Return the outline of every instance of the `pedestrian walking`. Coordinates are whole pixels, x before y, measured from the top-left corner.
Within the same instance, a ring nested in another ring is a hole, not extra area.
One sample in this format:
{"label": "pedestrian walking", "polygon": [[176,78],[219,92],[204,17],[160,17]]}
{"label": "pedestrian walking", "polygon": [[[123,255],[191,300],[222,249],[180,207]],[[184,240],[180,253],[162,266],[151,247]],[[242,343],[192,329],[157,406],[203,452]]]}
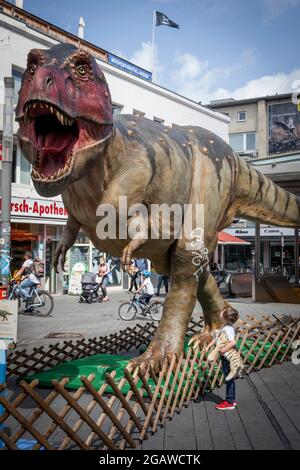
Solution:
{"label": "pedestrian walking", "polygon": [[142,272],[145,271],[149,270],[149,261],[145,258],[137,258],[135,261],[135,265],[137,269],[138,279],[138,283],[139,287],[141,286],[142,282]]}
{"label": "pedestrian walking", "polygon": [[109,282],[109,278],[110,270],[108,265],[103,257],[101,257],[100,260],[98,275],[102,278],[101,285],[101,289],[103,297],[103,302],[105,302],[109,301],[109,298],[107,294],[107,286]]}
{"label": "pedestrian walking", "polygon": [[160,296],[160,291],[163,284],[165,290],[166,295],[168,293],[169,283],[169,276],[159,275],[158,278],[157,290],[155,295]]}
{"label": "pedestrian walking", "polygon": [[132,292],[133,286],[136,292],[138,289],[138,270],[135,264],[135,260],[131,260],[131,263],[128,269],[128,273],[130,281],[129,290],[130,293],[133,293]]}

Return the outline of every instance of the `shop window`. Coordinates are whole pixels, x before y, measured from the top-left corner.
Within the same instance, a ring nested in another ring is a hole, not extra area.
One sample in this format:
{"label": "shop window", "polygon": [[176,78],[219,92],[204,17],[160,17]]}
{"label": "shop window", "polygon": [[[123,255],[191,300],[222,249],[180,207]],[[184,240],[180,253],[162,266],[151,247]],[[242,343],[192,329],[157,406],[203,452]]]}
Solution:
{"label": "shop window", "polygon": [[153,121],[159,123],[160,124],[164,124],[164,120],[160,118],[154,116],[153,119]]}
{"label": "shop window", "polygon": [[18,70],[14,68],[12,70],[12,75],[14,79],[14,86],[15,84],[14,91],[14,105],[16,105],[18,100],[18,93],[20,89],[21,85],[22,75],[23,75],[23,71]]}
{"label": "shop window", "polygon": [[121,114],[123,107],[122,105],[114,104],[113,102],[112,107],[113,115],[117,114]]}
{"label": "shop window", "polygon": [[236,152],[241,153],[256,155],[257,151],[256,132],[250,132],[248,133],[242,133],[230,134],[229,137],[229,141],[230,145]]}
{"label": "shop window", "polygon": [[240,111],[242,112],[238,112],[237,115],[237,121],[240,122],[245,122],[246,120],[246,112],[244,111]]}
{"label": "shop window", "polygon": [[[17,176],[16,177],[17,169],[17,145],[15,144],[13,144],[13,148],[12,165],[12,182],[16,184],[16,180]],[[0,154],[2,151],[2,134],[0,131]]]}
{"label": "shop window", "polygon": [[31,164],[28,161],[24,156],[20,150],[20,184],[29,185],[31,180],[30,175],[31,168]]}
{"label": "shop window", "polygon": [[246,136],[246,152],[254,152],[256,149],[256,133],[247,133]]}
{"label": "shop window", "polygon": [[230,146],[237,152],[242,152],[243,150],[244,141],[243,134],[230,134],[229,137]]}
{"label": "shop window", "polygon": [[135,109],[133,109],[133,115],[139,117],[143,117],[145,116],[145,112],[140,111]]}

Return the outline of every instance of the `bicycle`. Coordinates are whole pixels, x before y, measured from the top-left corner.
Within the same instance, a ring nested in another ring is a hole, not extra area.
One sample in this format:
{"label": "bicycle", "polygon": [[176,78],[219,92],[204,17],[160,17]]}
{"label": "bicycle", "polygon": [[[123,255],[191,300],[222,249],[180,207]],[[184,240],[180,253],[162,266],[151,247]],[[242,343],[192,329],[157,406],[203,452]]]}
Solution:
{"label": "bicycle", "polygon": [[123,320],[128,321],[133,320],[136,316],[138,312],[139,312],[146,317],[148,315],[155,321],[160,321],[163,309],[163,302],[155,300],[154,301],[150,300],[149,304],[144,304],[137,298],[137,294],[133,294],[130,299],[130,301],[125,302],[120,305],[118,311],[119,317]]}
{"label": "bicycle", "polygon": [[22,302],[25,302],[25,306],[26,310],[32,310],[36,316],[46,317],[50,315],[53,310],[54,306],[54,300],[52,296],[45,290],[39,289],[34,286],[30,288],[29,293],[29,298],[25,298],[21,295],[18,283],[13,280],[9,282],[8,288],[8,292],[7,296],[8,300],[18,300],[18,309],[20,314],[21,306]]}

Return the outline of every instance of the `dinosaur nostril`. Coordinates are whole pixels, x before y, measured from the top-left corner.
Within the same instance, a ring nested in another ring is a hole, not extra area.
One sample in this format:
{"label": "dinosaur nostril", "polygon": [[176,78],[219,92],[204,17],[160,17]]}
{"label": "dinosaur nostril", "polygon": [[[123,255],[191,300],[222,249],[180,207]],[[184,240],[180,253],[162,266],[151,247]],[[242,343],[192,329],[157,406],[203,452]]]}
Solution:
{"label": "dinosaur nostril", "polygon": [[51,77],[49,75],[46,79],[46,87],[49,88],[53,85],[53,81]]}

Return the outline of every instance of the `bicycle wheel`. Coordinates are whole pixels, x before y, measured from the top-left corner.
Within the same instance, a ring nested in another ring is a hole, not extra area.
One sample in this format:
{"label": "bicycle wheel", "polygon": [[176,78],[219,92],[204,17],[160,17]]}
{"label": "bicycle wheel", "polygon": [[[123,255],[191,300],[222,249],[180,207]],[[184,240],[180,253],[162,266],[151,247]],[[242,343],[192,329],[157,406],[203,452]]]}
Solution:
{"label": "bicycle wheel", "polygon": [[134,319],[137,313],[137,307],[133,304],[130,302],[126,302],[122,304],[121,304],[118,310],[119,317],[123,320],[127,321],[132,320]]}
{"label": "bicycle wheel", "polygon": [[[50,315],[53,310],[54,306],[54,300],[52,296],[46,291],[38,291],[38,296],[34,295],[31,306],[32,306],[34,310],[34,314],[36,315],[45,317]],[[39,304],[42,303],[42,305]]]}
{"label": "bicycle wheel", "polygon": [[152,302],[149,308],[149,313],[152,320],[156,321],[160,321],[162,315],[163,309],[163,303],[162,303],[158,301],[154,301],[156,302]]}

